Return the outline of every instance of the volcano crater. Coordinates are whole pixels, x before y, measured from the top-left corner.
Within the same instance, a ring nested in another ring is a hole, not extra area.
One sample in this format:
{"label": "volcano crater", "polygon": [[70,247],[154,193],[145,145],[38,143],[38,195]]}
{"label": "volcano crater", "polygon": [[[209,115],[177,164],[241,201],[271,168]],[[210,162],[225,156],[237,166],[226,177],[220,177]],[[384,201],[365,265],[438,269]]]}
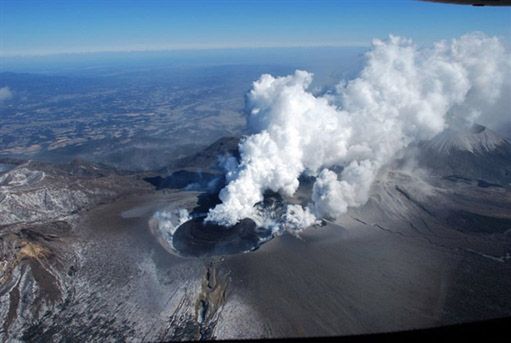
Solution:
{"label": "volcano crater", "polygon": [[194,218],[185,222],[178,227],[174,233],[172,239],[172,244],[175,251],[180,255],[184,257],[203,257],[229,255],[238,254],[256,250],[264,243],[272,238],[272,234],[270,230],[259,227],[253,220],[246,218],[234,225],[228,227],[209,222],[204,221],[205,216]]}

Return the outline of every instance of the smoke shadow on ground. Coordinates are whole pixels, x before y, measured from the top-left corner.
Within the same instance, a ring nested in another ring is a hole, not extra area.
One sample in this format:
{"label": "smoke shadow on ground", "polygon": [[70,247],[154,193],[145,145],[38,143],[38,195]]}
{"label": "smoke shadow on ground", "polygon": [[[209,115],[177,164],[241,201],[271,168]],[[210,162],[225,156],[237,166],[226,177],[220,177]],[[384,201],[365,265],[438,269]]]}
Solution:
{"label": "smoke shadow on ground", "polygon": [[204,189],[209,190],[218,188],[217,184],[223,178],[216,174],[204,172],[197,172],[184,170],[174,171],[171,175],[165,177],[157,176],[144,178],[145,181],[156,187],[157,190],[165,189],[167,188],[174,189],[197,190]]}

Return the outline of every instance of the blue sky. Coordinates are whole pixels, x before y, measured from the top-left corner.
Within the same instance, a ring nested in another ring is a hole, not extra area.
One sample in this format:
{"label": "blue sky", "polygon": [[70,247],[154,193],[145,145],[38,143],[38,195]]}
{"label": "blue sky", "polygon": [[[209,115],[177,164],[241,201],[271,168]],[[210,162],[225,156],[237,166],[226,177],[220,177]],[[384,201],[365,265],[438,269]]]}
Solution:
{"label": "blue sky", "polygon": [[152,50],[191,48],[279,47],[298,46],[367,46],[373,37],[383,38],[392,33],[409,37],[420,43],[427,44],[435,40],[454,37],[466,32],[479,31],[503,37],[509,42],[511,35],[511,8],[493,7],[477,7],[428,3],[411,0],[375,1],[153,1],[41,1],[12,1],[0,0],[0,53],[5,56],[78,52]]}

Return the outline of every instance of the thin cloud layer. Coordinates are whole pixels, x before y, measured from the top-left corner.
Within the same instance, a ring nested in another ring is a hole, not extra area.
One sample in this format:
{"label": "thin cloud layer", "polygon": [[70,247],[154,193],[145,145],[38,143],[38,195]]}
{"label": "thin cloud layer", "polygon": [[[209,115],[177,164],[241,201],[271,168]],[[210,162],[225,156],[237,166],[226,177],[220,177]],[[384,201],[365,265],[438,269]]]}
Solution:
{"label": "thin cloud layer", "polygon": [[1,103],[12,98],[12,93],[9,87],[5,86],[5,87],[0,88],[0,103]]}

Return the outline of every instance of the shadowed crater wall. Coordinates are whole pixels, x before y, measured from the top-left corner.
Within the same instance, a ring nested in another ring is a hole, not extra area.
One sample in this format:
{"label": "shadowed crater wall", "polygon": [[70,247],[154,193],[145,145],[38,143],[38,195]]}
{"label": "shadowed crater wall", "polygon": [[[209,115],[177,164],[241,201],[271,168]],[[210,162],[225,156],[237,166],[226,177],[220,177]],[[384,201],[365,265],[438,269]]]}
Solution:
{"label": "shadowed crater wall", "polygon": [[204,218],[194,218],[182,224],[176,231],[173,236],[173,244],[174,248],[180,255],[190,257],[197,257],[221,255],[231,255],[255,250],[266,241],[271,238],[271,231],[257,227],[256,223],[250,219],[243,219],[237,224],[231,227],[226,227],[203,221]]}

